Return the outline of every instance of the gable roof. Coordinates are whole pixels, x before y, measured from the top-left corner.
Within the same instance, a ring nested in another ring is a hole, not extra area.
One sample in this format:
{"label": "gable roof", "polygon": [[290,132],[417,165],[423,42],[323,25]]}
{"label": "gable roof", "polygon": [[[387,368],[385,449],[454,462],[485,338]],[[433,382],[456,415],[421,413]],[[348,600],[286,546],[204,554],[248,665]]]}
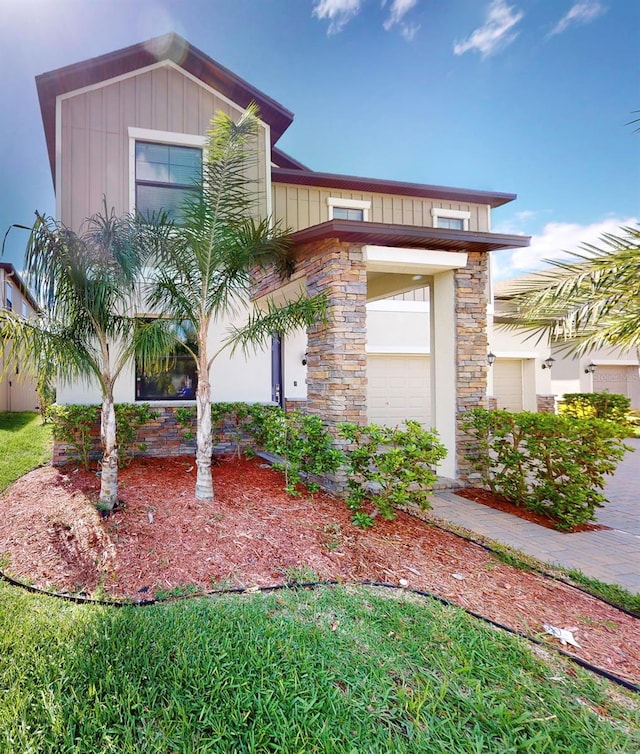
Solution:
{"label": "gable roof", "polygon": [[293,120],[293,113],[271,98],[217,62],[176,34],[170,33],[123,49],[38,75],[36,81],[52,174],[55,182],[55,138],[56,100],[58,96],[123,75],[162,61],[171,61],[243,108],[254,102],[258,105],[261,119],[270,126],[272,144],[275,144]]}

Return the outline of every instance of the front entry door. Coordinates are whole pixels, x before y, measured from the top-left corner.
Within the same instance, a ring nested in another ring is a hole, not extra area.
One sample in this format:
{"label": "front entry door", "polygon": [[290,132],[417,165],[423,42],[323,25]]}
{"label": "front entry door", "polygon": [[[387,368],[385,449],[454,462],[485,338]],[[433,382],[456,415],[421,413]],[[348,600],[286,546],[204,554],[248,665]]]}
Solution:
{"label": "front entry door", "polygon": [[272,401],[281,407],[284,407],[284,403],[283,384],[282,380],[283,374],[283,353],[281,337],[278,333],[272,336],[271,355],[271,370],[272,392]]}

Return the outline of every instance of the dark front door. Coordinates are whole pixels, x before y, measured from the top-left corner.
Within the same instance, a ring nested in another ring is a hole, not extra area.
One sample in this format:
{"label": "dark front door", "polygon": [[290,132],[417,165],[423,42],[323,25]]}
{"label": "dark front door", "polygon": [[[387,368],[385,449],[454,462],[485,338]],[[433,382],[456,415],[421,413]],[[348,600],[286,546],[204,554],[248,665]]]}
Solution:
{"label": "dark front door", "polygon": [[282,407],[284,407],[283,382],[282,383],[283,371],[283,353],[281,337],[279,334],[274,334],[272,338],[271,353],[272,401]]}

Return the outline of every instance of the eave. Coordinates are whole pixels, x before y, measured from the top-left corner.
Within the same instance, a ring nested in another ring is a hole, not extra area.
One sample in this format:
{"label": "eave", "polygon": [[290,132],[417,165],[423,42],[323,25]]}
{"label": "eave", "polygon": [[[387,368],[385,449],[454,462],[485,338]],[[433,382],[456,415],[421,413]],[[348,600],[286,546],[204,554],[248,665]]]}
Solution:
{"label": "eave", "polygon": [[292,238],[294,249],[329,239],[335,239],[342,242],[364,245],[390,246],[464,252],[487,252],[528,247],[531,237],[483,232],[451,230],[435,228],[393,224],[362,222],[350,220],[331,220],[293,233]]}
{"label": "eave", "polygon": [[426,184],[386,180],[317,172],[306,170],[275,167],[271,170],[272,183],[300,185],[364,192],[372,192],[435,199],[439,200],[487,205],[493,208],[499,207],[516,199],[516,194],[457,188]]}

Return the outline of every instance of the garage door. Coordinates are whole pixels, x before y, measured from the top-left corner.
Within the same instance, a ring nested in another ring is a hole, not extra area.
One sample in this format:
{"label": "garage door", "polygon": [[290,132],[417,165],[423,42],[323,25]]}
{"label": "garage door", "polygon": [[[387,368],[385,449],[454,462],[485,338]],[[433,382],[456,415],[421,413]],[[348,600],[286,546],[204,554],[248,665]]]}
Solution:
{"label": "garage door", "polygon": [[594,392],[606,392],[624,395],[631,399],[632,407],[636,408],[640,408],[640,383],[637,366],[628,366],[598,365],[593,377],[593,388]]}
{"label": "garage door", "polygon": [[515,412],[523,411],[523,380],[522,359],[497,359],[493,366],[493,393],[497,400],[497,408]]}
{"label": "garage door", "polygon": [[370,422],[388,426],[397,426],[407,419],[415,419],[427,427],[431,426],[429,359],[428,355],[369,355],[367,372],[368,382],[367,394],[368,416]]}

